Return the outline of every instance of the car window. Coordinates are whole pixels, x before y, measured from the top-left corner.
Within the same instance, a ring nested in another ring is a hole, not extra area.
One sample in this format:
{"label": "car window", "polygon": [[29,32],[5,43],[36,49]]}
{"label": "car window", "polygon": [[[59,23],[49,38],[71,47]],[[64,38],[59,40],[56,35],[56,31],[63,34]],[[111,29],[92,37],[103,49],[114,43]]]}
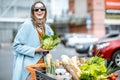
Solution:
{"label": "car window", "polygon": [[117,37],[118,35],[119,34],[116,34],[108,36],[109,37]]}
{"label": "car window", "polygon": [[107,38],[118,37],[120,34],[109,34],[104,37],[102,38]]}

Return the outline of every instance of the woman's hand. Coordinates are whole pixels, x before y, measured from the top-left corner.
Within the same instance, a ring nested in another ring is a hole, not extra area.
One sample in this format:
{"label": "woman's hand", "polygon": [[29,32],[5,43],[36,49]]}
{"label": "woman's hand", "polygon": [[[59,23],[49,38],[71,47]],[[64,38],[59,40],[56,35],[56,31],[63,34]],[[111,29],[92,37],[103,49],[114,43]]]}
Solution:
{"label": "woman's hand", "polygon": [[47,52],[49,51],[42,48],[40,46],[38,47],[37,47],[35,51],[36,53],[41,52]]}

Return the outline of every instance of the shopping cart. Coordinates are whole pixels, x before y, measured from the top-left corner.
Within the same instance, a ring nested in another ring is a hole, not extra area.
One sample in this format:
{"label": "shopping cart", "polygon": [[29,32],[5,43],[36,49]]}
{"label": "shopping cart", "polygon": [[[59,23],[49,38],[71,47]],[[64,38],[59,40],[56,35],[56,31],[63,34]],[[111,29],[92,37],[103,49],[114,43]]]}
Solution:
{"label": "shopping cart", "polygon": [[36,74],[36,79],[41,80],[57,80],[45,74],[45,71],[41,72],[43,71],[35,70]]}
{"label": "shopping cart", "polygon": [[32,77],[33,80],[57,80],[53,77],[51,77],[55,75],[49,76],[47,75],[45,70],[41,70],[40,68],[45,68],[46,67],[45,63],[41,63],[39,64],[31,65],[26,67],[26,68],[30,73]]}

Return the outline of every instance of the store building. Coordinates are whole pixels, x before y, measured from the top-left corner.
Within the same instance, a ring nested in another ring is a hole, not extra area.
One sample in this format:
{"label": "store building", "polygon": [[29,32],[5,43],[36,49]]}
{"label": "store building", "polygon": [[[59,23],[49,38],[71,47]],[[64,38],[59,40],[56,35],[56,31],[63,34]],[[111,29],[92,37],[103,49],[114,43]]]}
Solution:
{"label": "store building", "polygon": [[[89,33],[97,36],[101,38],[102,37],[106,34],[110,33],[119,32],[120,32],[120,0],[86,0],[87,5],[86,6],[88,7],[83,9],[87,9],[87,14],[85,22],[81,23],[83,24],[81,25],[70,24],[70,32],[78,32]],[[75,3],[79,4],[79,2],[78,2],[79,0],[69,0],[70,3],[69,4],[70,6],[69,7],[71,12],[76,14],[75,7],[76,4]],[[82,8],[80,8],[76,7],[80,10],[78,11],[84,11],[80,9]],[[81,7],[81,6],[82,5],[78,6]],[[81,1],[83,0],[80,0]]]}
{"label": "store building", "polygon": [[[87,33],[95,35],[99,37],[103,37],[106,34],[113,32],[120,32],[120,0],[58,0],[42,0],[45,4],[47,8],[48,12],[47,18],[48,17],[47,23],[51,24],[55,24],[56,31],[58,35],[60,35],[64,33]],[[20,24],[24,22],[24,20],[30,17],[30,8],[33,3],[39,0],[12,0],[14,1],[8,0],[2,0],[0,3],[0,33],[1,39],[0,37],[0,42],[12,42],[15,36]],[[7,37],[4,37],[5,36]]]}
{"label": "store building", "polygon": [[106,14],[105,19],[106,33],[119,32],[120,32],[120,0],[106,0],[105,3],[105,16]]}

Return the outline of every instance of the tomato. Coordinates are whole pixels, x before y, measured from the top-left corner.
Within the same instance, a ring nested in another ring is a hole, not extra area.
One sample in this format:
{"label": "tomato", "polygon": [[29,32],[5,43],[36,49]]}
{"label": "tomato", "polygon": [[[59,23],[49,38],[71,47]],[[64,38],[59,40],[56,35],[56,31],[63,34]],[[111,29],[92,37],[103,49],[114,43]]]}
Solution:
{"label": "tomato", "polygon": [[112,76],[111,80],[116,80],[116,77],[114,76]]}
{"label": "tomato", "polygon": [[113,75],[117,78],[118,77],[118,73],[116,71]]}
{"label": "tomato", "polygon": [[109,78],[112,79],[113,75],[114,74],[109,74]]}

